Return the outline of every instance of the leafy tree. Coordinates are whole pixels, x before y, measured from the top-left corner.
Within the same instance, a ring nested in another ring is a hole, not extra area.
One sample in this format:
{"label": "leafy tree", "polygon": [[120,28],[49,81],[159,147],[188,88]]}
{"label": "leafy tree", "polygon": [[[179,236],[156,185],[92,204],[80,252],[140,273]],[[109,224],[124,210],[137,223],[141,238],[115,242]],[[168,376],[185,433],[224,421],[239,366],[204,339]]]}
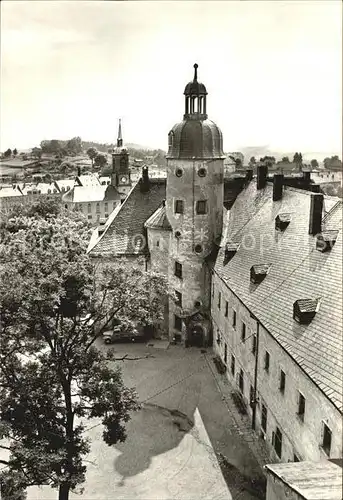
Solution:
{"label": "leafy tree", "polygon": [[74,137],[67,142],[66,148],[69,153],[73,153],[77,154],[82,152],[82,141],[80,137]]}
{"label": "leafy tree", "polygon": [[165,289],[164,279],[153,273],[130,268],[123,263],[99,271],[85,252],[89,237],[88,221],[77,212],[67,212],[59,207],[43,207],[43,214],[36,204],[16,215],[12,213],[0,223],[0,255],[2,262],[0,273],[1,350],[0,397],[1,437],[5,436],[7,444],[1,444],[9,453],[9,458],[1,462],[7,466],[0,474],[0,482],[4,500],[23,498],[24,491],[29,485],[48,484],[59,489],[59,500],[68,500],[70,491],[75,491],[84,483],[86,468],[83,459],[90,447],[85,433],[87,420],[100,417],[103,427],[103,439],[109,446],[126,439],[125,423],[130,419],[130,412],[139,408],[135,391],[124,386],[119,368],[109,362],[114,356],[110,350],[107,357],[95,347],[96,340],[118,315],[128,328],[162,319],[161,295]]}
{"label": "leafy tree", "polygon": [[40,159],[42,155],[42,149],[37,147],[33,147],[31,151],[32,151],[32,156],[33,156],[38,159]]}
{"label": "leafy tree", "polygon": [[18,153],[18,150],[15,148],[13,151],[13,156],[16,157]]}
{"label": "leafy tree", "polygon": [[316,159],[312,159],[310,163],[311,163],[311,167],[314,169],[318,168],[319,166],[318,161]]}
{"label": "leafy tree", "polygon": [[106,155],[102,153],[98,153],[94,159],[94,164],[95,166],[104,167],[107,163],[107,157]]}
{"label": "leafy tree", "polygon": [[302,153],[299,153],[297,151],[294,155],[293,159],[293,163],[294,163],[300,168],[302,165],[303,161],[302,157]]}
{"label": "leafy tree", "polygon": [[4,157],[6,158],[11,157],[12,153],[12,151],[9,147],[4,153]]}
{"label": "leafy tree", "polygon": [[282,158],[282,162],[285,163],[290,163],[289,157],[287,156],[283,157]]}
{"label": "leafy tree", "polygon": [[267,165],[269,167],[273,166],[274,165],[276,161],[275,157],[266,155],[268,156],[261,157],[260,159],[260,163]]}
{"label": "leafy tree", "polygon": [[256,164],[256,160],[255,156],[252,156],[249,161],[249,165],[250,167],[254,167]]}
{"label": "leafy tree", "polygon": [[93,147],[89,147],[87,150],[87,154],[91,160],[92,162],[92,168],[94,165],[94,160],[98,154],[98,151]]}

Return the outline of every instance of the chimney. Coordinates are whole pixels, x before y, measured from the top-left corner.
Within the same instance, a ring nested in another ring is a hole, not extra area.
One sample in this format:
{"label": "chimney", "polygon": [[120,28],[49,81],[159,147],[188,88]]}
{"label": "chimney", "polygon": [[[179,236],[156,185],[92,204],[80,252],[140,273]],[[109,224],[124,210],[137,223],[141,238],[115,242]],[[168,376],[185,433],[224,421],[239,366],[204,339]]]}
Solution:
{"label": "chimney", "polygon": [[81,168],[79,165],[77,168],[77,175],[80,176],[81,174]]}
{"label": "chimney", "polygon": [[306,184],[310,184],[311,178],[311,172],[309,171],[304,171],[302,172],[303,176],[303,180],[305,183]]}
{"label": "chimney", "polygon": [[150,188],[150,182],[148,170],[148,166],[144,165],[142,169],[141,187],[141,191],[144,192],[148,192]]}
{"label": "chimney", "polygon": [[257,188],[258,190],[263,189],[266,185],[267,182],[268,168],[266,165],[259,165],[257,168]]}
{"label": "chimney", "polygon": [[246,182],[250,182],[252,180],[253,176],[253,169],[250,169],[250,168],[246,170],[246,174],[245,178]]}
{"label": "chimney", "polygon": [[318,193],[319,194],[315,193],[311,195],[310,213],[309,224],[309,234],[315,235],[321,232],[322,215],[323,207],[323,195]]}
{"label": "chimney", "polygon": [[277,201],[281,199],[282,198],[283,188],[283,184],[284,178],[283,174],[274,174],[273,181],[273,201]]}

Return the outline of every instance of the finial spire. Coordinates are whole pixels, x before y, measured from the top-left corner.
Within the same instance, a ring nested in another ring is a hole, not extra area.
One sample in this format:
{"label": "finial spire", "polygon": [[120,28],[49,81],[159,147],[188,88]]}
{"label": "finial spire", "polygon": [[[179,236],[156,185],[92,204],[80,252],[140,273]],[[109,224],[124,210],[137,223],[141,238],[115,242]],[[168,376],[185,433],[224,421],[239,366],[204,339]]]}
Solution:
{"label": "finial spire", "polygon": [[192,81],[196,82],[197,80],[197,72],[198,64],[195,63],[193,67],[194,67],[194,80]]}
{"label": "finial spire", "polygon": [[122,137],[121,123],[121,119],[119,119],[118,135],[117,140],[117,147],[121,147],[123,142]]}

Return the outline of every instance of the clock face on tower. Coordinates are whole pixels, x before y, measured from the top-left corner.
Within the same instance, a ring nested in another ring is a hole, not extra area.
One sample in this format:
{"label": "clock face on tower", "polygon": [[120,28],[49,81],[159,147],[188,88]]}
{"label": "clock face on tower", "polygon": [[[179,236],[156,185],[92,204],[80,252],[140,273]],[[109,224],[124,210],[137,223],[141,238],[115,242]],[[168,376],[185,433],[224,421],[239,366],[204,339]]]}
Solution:
{"label": "clock face on tower", "polygon": [[120,182],[122,183],[126,183],[127,181],[127,177],[123,176],[121,177],[120,178]]}

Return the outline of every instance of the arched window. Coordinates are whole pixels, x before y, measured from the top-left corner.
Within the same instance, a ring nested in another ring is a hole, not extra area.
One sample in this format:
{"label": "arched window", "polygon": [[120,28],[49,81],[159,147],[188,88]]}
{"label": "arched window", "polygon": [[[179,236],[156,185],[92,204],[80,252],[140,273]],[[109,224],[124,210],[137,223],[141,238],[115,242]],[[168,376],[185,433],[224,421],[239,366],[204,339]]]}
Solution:
{"label": "arched window", "polygon": [[168,146],[171,147],[173,146],[174,142],[174,132],[172,131],[170,131],[168,135]]}

